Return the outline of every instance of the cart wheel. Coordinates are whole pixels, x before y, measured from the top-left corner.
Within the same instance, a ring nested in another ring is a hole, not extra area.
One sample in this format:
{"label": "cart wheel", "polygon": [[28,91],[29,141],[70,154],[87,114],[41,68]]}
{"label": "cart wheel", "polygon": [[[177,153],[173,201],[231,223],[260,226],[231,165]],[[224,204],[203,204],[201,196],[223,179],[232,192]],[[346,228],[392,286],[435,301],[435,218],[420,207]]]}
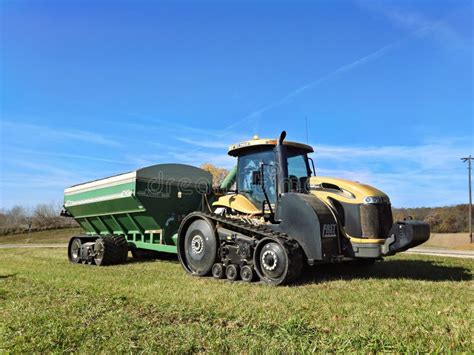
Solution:
{"label": "cart wheel", "polygon": [[80,238],[75,237],[74,239],[73,237],[69,243],[68,249],[68,253],[69,261],[76,264],[81,262],[81,253],[82,243],[80,239]]}

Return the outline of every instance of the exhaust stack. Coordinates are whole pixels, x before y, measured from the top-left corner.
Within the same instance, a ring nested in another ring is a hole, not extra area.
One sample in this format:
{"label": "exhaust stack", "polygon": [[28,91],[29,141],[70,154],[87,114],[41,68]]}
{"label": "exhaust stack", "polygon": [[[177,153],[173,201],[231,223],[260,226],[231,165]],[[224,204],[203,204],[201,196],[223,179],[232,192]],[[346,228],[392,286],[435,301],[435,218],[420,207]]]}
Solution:
{"label": "exhaust stack", "polygon": [[288,172],[287,157],[287,153],[286,146],[282,143],[286,137],[286,131],[282,131],[279,138],[278,137],[277,143],[274,149],[277,165],[277,176],[278,194],[280,195],[288,192]]}

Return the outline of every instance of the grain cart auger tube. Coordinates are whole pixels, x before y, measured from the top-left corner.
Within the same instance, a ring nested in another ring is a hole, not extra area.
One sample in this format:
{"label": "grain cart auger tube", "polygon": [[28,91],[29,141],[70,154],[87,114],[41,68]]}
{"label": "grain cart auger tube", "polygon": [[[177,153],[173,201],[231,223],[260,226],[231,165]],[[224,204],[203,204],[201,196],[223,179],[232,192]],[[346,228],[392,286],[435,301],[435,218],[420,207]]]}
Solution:
{"label": "grain cart auger tube", "polygon": [[178,231],[177,249],[180,262],[186,271],[197,276],[212,274],[215,278],[226,278],[233,281],[239,278],[246,282],[259,279],[267,283],[277,285],[290,283],[300,275],[305,264],[314,265],[324,263],[360,260],[359,264],[369,264],[377,260],[423,243],[429,238],[429,226],[425,223],[413,220],[393,222],[389,197],[382,192],[370,186],[347,180],[314,176],[308,156],[314,150],[308,145],[285,141],[286,132],[282,132],[278,140],[257,138],[231,146],[228,154],[237,158],[237,167],[230,172],[221,186],[221,193],[212,194],[212,206],[202,205],[202,210],[191,213],[184,218]]}

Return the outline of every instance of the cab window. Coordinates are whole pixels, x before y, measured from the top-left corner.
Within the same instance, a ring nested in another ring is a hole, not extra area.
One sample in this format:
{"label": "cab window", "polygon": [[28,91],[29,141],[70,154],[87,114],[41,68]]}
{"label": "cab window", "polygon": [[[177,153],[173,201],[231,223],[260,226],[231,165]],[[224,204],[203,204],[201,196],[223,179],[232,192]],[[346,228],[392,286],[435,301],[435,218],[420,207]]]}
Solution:
{"label": "cab window", "polygon": [[307,180],[310,175],[310,172],[308,164],[307,155],[296,150],[288,149],[288,169],[289,191],[298,192],[302,192],[306,190],[306,184]]}

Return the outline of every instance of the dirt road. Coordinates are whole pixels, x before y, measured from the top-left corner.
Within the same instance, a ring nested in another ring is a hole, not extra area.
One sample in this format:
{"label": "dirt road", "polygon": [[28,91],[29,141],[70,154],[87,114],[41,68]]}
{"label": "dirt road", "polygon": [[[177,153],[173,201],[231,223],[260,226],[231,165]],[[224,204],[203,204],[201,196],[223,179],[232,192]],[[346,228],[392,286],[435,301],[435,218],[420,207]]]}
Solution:
{"label": "dirt road", "polygon": [[0,244],[0,249],[24,248],[67,248],[67,244],[61,243],[52,243],[50,244],[46,243],[44,244]]}
{"label": "dirt road", "polygon": [[440,248],[417,247],[408,250],[404,253],[415,254],[425,255],[442,256],[452,257],[465,258],[474,259],[474,251],[456,250],[452,250]]}

